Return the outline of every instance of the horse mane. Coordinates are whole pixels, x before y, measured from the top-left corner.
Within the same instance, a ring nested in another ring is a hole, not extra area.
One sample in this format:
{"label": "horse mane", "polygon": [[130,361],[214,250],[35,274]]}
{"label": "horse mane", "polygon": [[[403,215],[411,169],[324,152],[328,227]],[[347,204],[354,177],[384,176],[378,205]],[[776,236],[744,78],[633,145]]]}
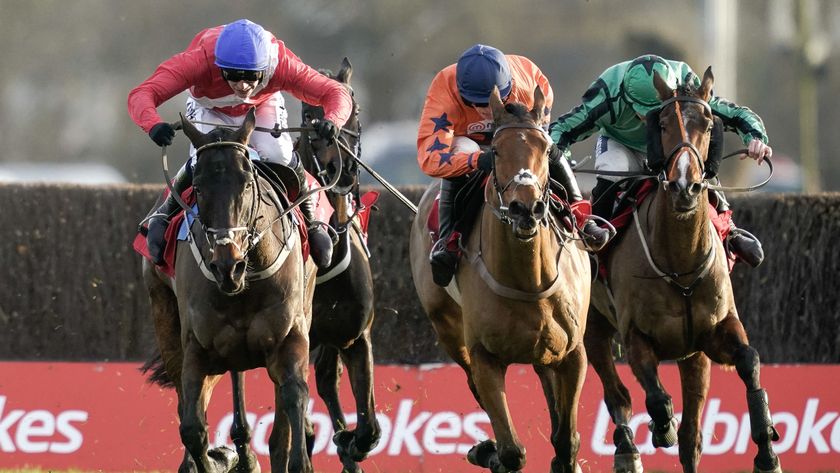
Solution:
{"label": "horse mane", "polygon": [[519,120],[524,120],[533,119],[530,115],[530,110],[528,110],[526,106],[520,103],[510,103],[505,105],[505,111],[513,116]]}
{"label": "horse mane", "polygon": [[677,96],[681,96],[698,97],[700,96],[699,91],[699,86],[694,86],[696,85],[689,83],[685,83],[687,84],[682,84],[677,86],[676,92]]}

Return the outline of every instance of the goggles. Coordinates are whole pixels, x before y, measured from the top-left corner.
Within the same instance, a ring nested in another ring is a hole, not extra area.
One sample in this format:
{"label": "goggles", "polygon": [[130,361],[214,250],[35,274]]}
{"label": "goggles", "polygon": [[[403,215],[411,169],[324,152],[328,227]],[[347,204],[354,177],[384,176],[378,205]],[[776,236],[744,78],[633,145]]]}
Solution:
{"label": "goggles", "polygon": [[224,68],[220,68],[223,78],[228,81],[235,82],[245,81],[248,82],[258,82],[262,80],[264,76],[264,70],[245,70]]}

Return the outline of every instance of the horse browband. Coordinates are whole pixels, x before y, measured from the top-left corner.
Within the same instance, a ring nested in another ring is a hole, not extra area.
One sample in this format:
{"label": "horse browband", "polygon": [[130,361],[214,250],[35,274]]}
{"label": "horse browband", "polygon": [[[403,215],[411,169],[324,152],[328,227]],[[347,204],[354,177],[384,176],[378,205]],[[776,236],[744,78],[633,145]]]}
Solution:
{"label": "horse browband", "polygon": [[247,156],[249,153],[248,147],[243,144],[238,142],[226,141],[216,141],[204,145],[196,149],[196,155],[207,149],[216,147],[227,146],[231,146],[237,148],[241,151]]}

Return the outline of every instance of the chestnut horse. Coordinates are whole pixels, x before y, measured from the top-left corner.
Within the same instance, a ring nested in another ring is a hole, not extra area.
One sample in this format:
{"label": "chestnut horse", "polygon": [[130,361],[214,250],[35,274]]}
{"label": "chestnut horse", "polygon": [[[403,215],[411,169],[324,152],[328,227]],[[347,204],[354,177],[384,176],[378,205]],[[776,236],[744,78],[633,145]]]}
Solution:
{"label": "chestnut horse", "polygon": [[551,209],[547,155],[550,139],[544,130],[544,96],[538,86],[534,92],[534,106],[530,111],[520,103],[503,105],[496,89],[489,99],[496,128],[491,143],[495,155],[493,169],[484,188],[484,203],[476,229],[465,243],[465,257],[455,277],[460,292],[460,304],[432,281],[429,254],[432,243],[425,223],[438,192],[438,183],[433,183],[424,193],[410,234],[410,258],[414,282],[421,302],[445,350],[466,372],[468,385],[476,399],[489,416],[496,441],[486,440],[473,447],[467,457],[470,462],[497,473],[521,470],[525,464],[525,450],[513,426],[505,396],[505,373],[511,363],[531,364],[541,380],[552,425],[551,440],[555,454],[550,468],[551,473],[572,472],[579,469],[576,459],[580,441],[577,429],[577,408],[586,369],[583,333],[586,322],[590,287],[590,264],[582,243],[569,233]]}
{"label": "chestnut horse", "polygon": [[[352,218],[360,207],[358,183],[358,166],[355,157],[341,151],[339,147],[309,133],[303,133],[297,143],[296,150],[308,172],[315,176],[325,185],[340,173],[335,186],[327,191],[327,197],[335,211],[333,227],[337,229],[338,237],[331,266],[318,272],[313,305],[313,318],[310,330],[310,347],[314,352],[314,360],[317,391],[326,404],[336,434],[333,439],[345,473],[362,472],[357,462],[363,460],[379,441],[381,430],[375,415],[371,329],[374,318],[374,299],[372,275],[367,250],[361,235],[361,230]],[[356,429],[349,430],[338,398],[338,388],[343,362],[346,366],[356,403]],[[352,114],[341,130],[338,142],[358,155],[361,146],[361,130],[358,106],[354,98]],[[328,71],[320,71],[350,89],[352,66],[345,57],[336,76]],[[323,119],[323,108],[302,102],[303,127],[307,126],[314,119]]]}
{"label": "chestnut horse", "polygon": [[[665,169],[660,175],[660,188],[635,209],[633,227],[612,248],[607,263],[607,284],[593,284],[592,305],[585,340],[588,357],[603,385],[606,405],[616,426],[614,471],[637,472],[643,468],[628,423],[632,415],[629,394],[616,373],[611,351],[611,339],[617,330],[624,344],[628,363],[644,390],[654,447],[669,447],[679,442],[679,456],[684,472],[697,472],[702,446],[701,413],[708,392],[710,361],[734,366],[745,384],[752,438],[759,448],[754,463],[754,472],[782,472],[771,444],[778,436],[772,423],[766,394],[759,382],[759,355],[749,343],[735,306],[725,251],[709,220],[710,209],[704,178],[704,167],[708,154],[713,117],[709,104],[714,80],[710,68],[705,71],[700,87],[680,86],[675,92],[657,75],[654,82],[662,102],[659,113],[648,114],[649,139],[660,140]],[[682,420],[677,432],[671,398],[660,383],[656,368],[661,360],[677,360],[682,386],[683,409]]]}
{"label": "chestnut horse", "polygon": [[[275,418],[270,440],[271,472],[313,472],[306,448],[305,429],[308,394],[309,328],[316,267],[302,258],[298,231],[287,211],[249,160],[247,144],[255,125],[254,109],[250,110],[238,131],[220,127],[204,135],[182,116],[183,130],[197,151],[193,183],[199,214],[191,225],[189,241],[177,243],[176,279],[169,278],[147,261],[143,262],[143,277],[149,292],[157,339],[165,374],[158,365],[155,373],[169,378],[177,389],[181,439],[187,452],[179,471],[226,472],[239,463],[237,471],[259,471],[259,466],[248,444],[250,439],[241,394],[242,371],[264,366],[275,386]],[[235,414],[232,435],[237,446],[238,455],[225,448],[209,450],[205,411],[215,384],[225,372],[231,372],[234,383]]]}

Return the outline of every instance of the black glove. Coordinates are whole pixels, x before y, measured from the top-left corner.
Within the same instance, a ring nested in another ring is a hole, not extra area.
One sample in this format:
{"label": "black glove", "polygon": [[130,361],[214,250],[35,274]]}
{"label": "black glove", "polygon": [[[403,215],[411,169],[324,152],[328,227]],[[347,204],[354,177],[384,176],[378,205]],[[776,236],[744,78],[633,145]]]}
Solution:
{"label": "black glove", "polygon": [[174,128],[169,124],[165,122],[160,122],[153,126],[149,132],[150,137],[157,145],[162,147],[171,145],[175,134]]}
{"label": "black glove", "polygon": [[316,122],[314,126],[316,132],[322,139],[326,140],[331,144],[339,134],[339,130],[333,122],[329,120],[324,119]]}
{"label": "black glove", "polygon": [[493,168],[494,153],[491,148],[490,150],[482,151],[478,157],[476,167],[479,170],[486,172],[491,172]]}

